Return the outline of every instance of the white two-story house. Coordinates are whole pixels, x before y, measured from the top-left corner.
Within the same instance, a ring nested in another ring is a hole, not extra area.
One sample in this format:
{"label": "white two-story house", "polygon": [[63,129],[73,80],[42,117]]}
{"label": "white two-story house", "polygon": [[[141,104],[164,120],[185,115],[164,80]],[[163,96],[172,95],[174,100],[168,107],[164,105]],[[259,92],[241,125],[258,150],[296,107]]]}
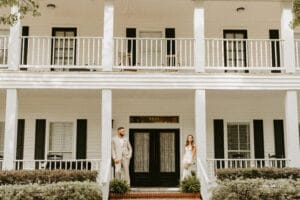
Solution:
{"label": "white two-story house", "polygon": [[[37,169],[92,169],[99,170],[105,193],[107,184],[111,177],[111,139],[116,133],[117,127],[124,126],[133,148],[133,155],[130,165],[131,185],[135,187],[178,187],[182,171],[181,160],[187,135],[192,134],[195,138],[197,149],[195,173],[200,177],[202,198],[207,199],[216,168],[268,167],[300,167],[299,125],[300,49],[300,29],[291,29],[292,13],[292,0],[99,0],[40,0],[40,17],[25,16],[12,27],[0,25],[0,144],[1,168],[6,170]],[[10,10],[2,9],[0,13],[17,12],[17,6]]]}

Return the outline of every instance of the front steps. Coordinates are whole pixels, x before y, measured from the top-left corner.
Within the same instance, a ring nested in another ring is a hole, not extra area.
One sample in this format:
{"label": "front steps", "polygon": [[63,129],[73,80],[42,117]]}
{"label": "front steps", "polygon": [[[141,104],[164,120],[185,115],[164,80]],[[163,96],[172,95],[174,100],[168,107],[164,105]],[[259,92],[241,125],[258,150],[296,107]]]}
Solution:
{"label": "front steps", "polygon": [[161,199],[182,199],[189,200],[196,199],[200,199],[200,193],[184,193],[180,192],[178,188],[132,188],[130,193],[119,195],[121,194],[110,194],[110,199],[134,199],[139,200],[146,199],[156,199],[154,200]]}

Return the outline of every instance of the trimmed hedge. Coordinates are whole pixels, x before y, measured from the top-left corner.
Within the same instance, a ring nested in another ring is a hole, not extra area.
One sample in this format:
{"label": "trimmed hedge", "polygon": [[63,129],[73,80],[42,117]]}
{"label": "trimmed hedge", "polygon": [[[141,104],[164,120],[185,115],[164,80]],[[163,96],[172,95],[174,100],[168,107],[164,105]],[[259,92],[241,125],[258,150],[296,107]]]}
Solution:
{"label": "trimmed hedge", "polygon": [[298,168],[241,168],[237,169],[218,169],[216,173],[219,180],[223,180],[230,179],[228,180],[243,179],[253,179],[257,178],[270,179],[282,179],[286,178],[293,179],[295,180],[300,178],[300,169]]}
{"label": "trimmed hedge", "polygon": [[61,182],[69,182],[78,181],[82,182],[85,181],[96,182],[97,176],[98,175],[97,171],[91,171],[69,170],[21,170],[19,171],[0,171],[0,185],[9,185],[14,184],[18,185],[33,184],[35,183],[40,184],[47,184]]}
{"label": "trimmed hedge", "polygon": [[114,179],[110,181],[110,192],[113,193],[120,194],[124,194],[130,191],[130,187],[128,183],[127,184],[126,180],[125,180]]}
{"label": "trimmed hedge", "polygon": [[30,185],[12,185],[0,186],[0,199],[7,200],[65,200],[69,199],[84,200],[98,200],[102,199],[102,196],[100,187],[97,183],[85,182],[63,182],[59,183],[41,185],[36,184]]}
{"label": "trimmed hedge", "polygon": [[247,200],[279,200],[286,199],[284,200],[300,199],[300,180],[282,179],[270,180],[256,179],[234,180],[228,180],[228,179],[224,181],[220,181],[218,187],[213,191],[212,200],[242,200],[240,199]]}
{"label": "trimmed hedge", "polygon": [[189,176],[185,178],[180,182],[180,187],[182,192],[187,193],[196,193],[200,192],[200,183],[199,179],[195,176]]}

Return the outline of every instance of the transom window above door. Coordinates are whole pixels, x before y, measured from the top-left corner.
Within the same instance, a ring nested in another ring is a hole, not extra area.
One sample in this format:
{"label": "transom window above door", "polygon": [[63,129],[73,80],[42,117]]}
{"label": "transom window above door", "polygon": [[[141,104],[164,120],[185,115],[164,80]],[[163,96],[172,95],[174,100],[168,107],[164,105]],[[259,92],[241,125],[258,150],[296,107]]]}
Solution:
{"label": "transom window above door", "polygon": [[232,159],[239,158],[250,158],[251,153],[250,146],[250,127],[249,123],[228,123],[227,126],[227,142],[228,146],[227,150],[228,154],[228,158],[234,158]]}
{"label": "transom window above door", "polygon": [[49,143],[48,158],[52,156],[55,156],[56,158],[63,159],[72,159],[73,151],[73,123],[71,122],[51,122],[50,124],[49,139]]}

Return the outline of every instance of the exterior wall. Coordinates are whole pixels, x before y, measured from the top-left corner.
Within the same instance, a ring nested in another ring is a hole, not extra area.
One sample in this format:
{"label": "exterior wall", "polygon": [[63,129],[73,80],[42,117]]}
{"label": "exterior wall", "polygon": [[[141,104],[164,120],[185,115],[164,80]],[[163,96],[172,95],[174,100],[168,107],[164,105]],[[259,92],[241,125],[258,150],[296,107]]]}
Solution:
{"label": "exterior wall", "polygon": [[[114,28],[116,37],[124,37],[126,34],[126,27],[137,27],[137,34],[141,31],[162,31],[164,37],[164,29],[168,27],[171,28],[176,28],[176,38],[193,38],[193,13],[194,5],[193,1],[171,0],[164,1],[152,0],[151,1],[145,0],[127,0],[125,1],[115,1],[115,21]],[[253,1],[204,1],[205,17],[205,37],[214,38],[223,38],[223,29],[248,29],[248,38],[269,38],[269,29],[280,29],[281,6],[281,2]],[[41,16],[37,17],[26,16],[22,21],[22,25],[30,26],[30,36],[51,36],[51,31],[52,27],[77,27],[78,36],[103,36],[103,0],[97,1],[89,1],[85,2],[78,0],[65,0],[67,1],[56,2],[56,8],[53,10],[46,8],[46,2],[41,2]],[[236,12],[237,7],[245,7],[244,11]],[[6,26],[0,26],[0,28],[9,28]],[[266,12],[266,10],[272,10],[272,12]]]}
{"label": "exterior wall", "polygon": [[[49,134],[49,123],[52,122],[62,122],[60,121],[73,122],[74,127],[73,132],[76,137],[76,119],[88,119],[87,136],[87,158],[94,159],[99,159],[101,150],[100,141],[101,131],[100,127],[101,105],[100,91],[62,91],[64,90],[52,92],[48,90],[32,91],[26,91],[22,90],[19,94],[19,118],[25,119],[25,128],[24,155],[24,159],[30,160],[34,159],[35,129],[35,119],[47,119],[46,134]],[[74,153],[76,148],[75,138],[74,136],[73,148]],[[0,116],[4,116],[3,111]],[[73,154],[74,158],[77,156]],[[47,146],[47,139],[46,144]]]}
{"label": "exterior wall", "polygon": [[[274,138],[273,119],[285,119],[284,102],[284,92],[264,92],[254,91],[250,92],[236,91],[212,91],[207,93],[207,142],[208,140],[207,146],[208,158],[214,158],[214,147],[213,143],[214,139],[213,128],[213,119],[224,119],[224,138],[225,140],[224,145],[226,149],[227,122],[246,122],[250,123],[251,156],[253,159],[254,157],[253,119],[262,119],[264,124],[264,144],[265,158],[268,158],[268,154],[274,155]],[[226,158],[226,150],[225,151],[224,150]]]}
{"label": "exterior wall", "polygon": [[94,37],[103,35],[103,0],[92,1],[68,0],[62,1],[55,1],[56,8],[52,10],[46,7],[47,2],[40,2],[40,8],[41,16],[37,17],[26,16],[22,21],[22,25],[30,27],[30,36],[52,36],[52,27],[77,27],[77,35],[80,36],[94,36]]}
{"label": "exterior wall", "polygon": [[[281,2],[253,1],[208,1],[204,3],[206,25],[205,30],[205,37],[214,38],[223,38],[223,29],[244,29],[248,30],[248,38],[257,39],[269,39],[269,29],[280,29],[281,9]],[[237,12],[236,9],[239,7],[244,7],[246,10]]]}

